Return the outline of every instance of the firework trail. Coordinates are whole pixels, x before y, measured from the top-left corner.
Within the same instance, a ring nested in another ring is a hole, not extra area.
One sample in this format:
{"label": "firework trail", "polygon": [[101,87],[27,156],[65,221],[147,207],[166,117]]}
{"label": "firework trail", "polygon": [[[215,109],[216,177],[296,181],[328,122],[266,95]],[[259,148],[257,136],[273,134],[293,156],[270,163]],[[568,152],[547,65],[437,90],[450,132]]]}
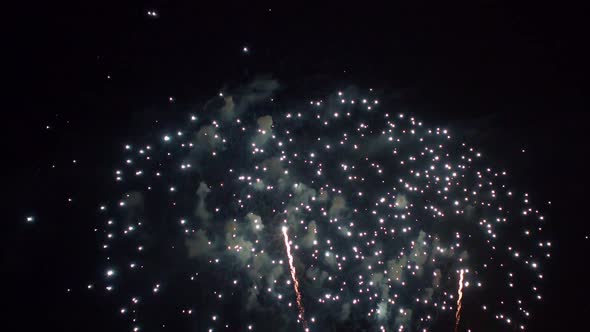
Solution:
{"label": "firework trail", "polygon": [[460,319],[461,315],[462,300],[463,294],[463,289],[464,271],[462,268],[460,271],[460,276],[458,292],[457,309],[456,315],[456,319],[455,332],[457,332],[459,328]]}
{"label": "firework trail", "polygon": [[299,316],[303,323],[305,331],[308,330],[306,321],[304,317],[304,309],[301,298],[301,294],[299,290],[299,284],[296,275],[296,271],[293,262],[293,257],[290,250],[289,239],[287,231],[287,227],[283,227],[282,230],[284,237],[285,245],[288,258],[289,262],[291,276],[294,284],[294,288],[296,295],[296,299],[299,310]]}

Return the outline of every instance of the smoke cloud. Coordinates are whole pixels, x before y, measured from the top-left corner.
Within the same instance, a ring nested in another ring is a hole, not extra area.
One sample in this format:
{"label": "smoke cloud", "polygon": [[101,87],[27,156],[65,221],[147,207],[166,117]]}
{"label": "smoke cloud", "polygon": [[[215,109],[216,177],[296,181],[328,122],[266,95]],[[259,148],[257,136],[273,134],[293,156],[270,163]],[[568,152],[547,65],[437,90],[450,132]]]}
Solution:
{"label": "smoke cloud", "polygon": [[198,198],[197,206],[195,211],[195,215],[200,218],[202,222],[206,224],[211,218],[211,213],[207,210],[205,201],[207,196],[211,191],[208,187],[205,182],[201,182],[197,190],[197,194]]}

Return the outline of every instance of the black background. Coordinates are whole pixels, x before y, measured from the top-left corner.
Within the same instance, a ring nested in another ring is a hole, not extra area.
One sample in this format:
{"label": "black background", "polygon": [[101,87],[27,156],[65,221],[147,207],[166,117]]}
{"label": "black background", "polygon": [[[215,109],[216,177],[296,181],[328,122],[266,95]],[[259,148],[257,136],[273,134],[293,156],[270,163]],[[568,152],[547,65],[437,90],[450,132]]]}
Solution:
{"label": "black background", "polygon": [[[309,4],[215,3],[155,1],[96,1],[73,3],[25,3],[4,12],[5,34],[3,52],[9,56],[4,63],[8,95],[3,113],[5,182],[6,203],[0,268],[7,279],[2,285],[2,300],[9,308],[0,315],[3,330],[112,331],[129,329],[118,317],[109,297],[84,289],[98,274],[99,242],[93,231],[97,206],[108,194],[112,166],[118,161],[121,144],[151,129],[155,120],[180,120],[229,83],[238,84],[263,74],[280,80],[282,97],[303,100],[352,85],[375,88],[402,101],[408,110],[429,122],[458,127],[487,153],[509,165],[519,182],[540,202],[553,201],[548,212],[555,256],[546,273],[544,305],[533,316],[532,330],[570,330],[587,322],[590,272],[587,266],[590,246],[587,206],[588,117],[585,102],[588,52],[583,10],[562,4],[485,1],[433,4],[421,1],[384,7],[367,3]],[[27,215],[35,215],[36,223],[24,223]],[[147,10],[157,10],[159,18],[148,17]]]}

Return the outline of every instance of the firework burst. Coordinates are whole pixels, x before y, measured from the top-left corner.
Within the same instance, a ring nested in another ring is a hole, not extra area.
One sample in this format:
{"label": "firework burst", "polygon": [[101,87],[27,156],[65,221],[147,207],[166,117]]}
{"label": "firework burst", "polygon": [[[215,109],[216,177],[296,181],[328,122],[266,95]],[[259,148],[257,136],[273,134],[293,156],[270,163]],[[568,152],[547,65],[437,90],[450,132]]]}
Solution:
{"label": "firework burst", "polygon": [[[291,107],[271,98],[276,81],[258,82],[234,94],[225,93],[211,101],[202,113],[190,115],[186,126],[124,147],[123,163],[112,171],[120,191],[115,200],[101,207],[104,261],[104,289],[121,303],[120,314],[128,318],[132,329],[155,328],[170,320],[192,322],[202,330],[267,330],[280,325],[290,330],[308,330],[368,329],[397,329],[432,330],[447,317],[466,327],[476,327],[469,317],[471,310],[483,310],[486,327],[526,329],[534,302],[541,301],[542,266],[550,257],[551,243],[543,234],[544,215],[532,205],[533,196],[513,188],[508,172],[485,158],[479,149],[453,137],[449,128],[425,126],[418,118],[391,111],[371,91],[339,93]],[[464,293],[478,299],[478,309],[470,305],[461,320]],[[164,298],[176,304],[172,310],[155,310]],[[459,292],[455,273],[460,269]]]}

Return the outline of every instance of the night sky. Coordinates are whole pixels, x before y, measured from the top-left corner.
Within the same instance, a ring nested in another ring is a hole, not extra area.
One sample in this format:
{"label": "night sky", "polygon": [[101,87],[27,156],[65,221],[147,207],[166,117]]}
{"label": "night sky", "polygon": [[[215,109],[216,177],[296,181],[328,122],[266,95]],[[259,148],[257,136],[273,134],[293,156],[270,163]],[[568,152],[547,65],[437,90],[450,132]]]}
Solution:
{"label": "night sky", "polygon": [[582,10],[500,1],[473,1],[454,5],[419,2],[381,7],[366,3],[296,4],[104,1],[91,3],[27,4],[5,11],[9,33],[5,42],[9,101],[4,110],[6,209],[0,265],[3,276],[3,331],[135,331],[303,331],[307,324],[311,331],[396,331],[455,331],[459,276],[465,276],[460,331],[559,331],[587,325],[590,235],[586,210],[588,121],[585,85],[588,71]]}

